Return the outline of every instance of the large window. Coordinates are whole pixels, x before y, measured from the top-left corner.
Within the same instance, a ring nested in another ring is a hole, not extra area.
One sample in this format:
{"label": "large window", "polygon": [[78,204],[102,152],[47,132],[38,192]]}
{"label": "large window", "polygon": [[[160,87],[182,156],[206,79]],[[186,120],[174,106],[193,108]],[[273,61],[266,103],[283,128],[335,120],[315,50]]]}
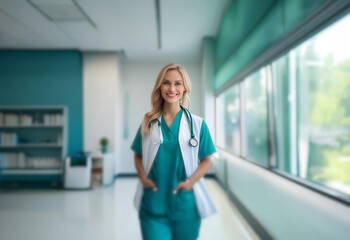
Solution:
{"label": "large window", "polygon": [[[350,13],[333,24],[258,71],[250,75],[240,83],[226,90],[217,97],[217,138],[219,146],[231,150],[236,154],[299,178],[340,192],[350,197],[350,30]],[[268,94],[267,86],[270,81],[272,87]],[[276,156],[277,161],[273,160],[272,156]]]}
{"label": "large window", "polygon": [[[275,82],[277,100],[275,107],[278,121],[283,120],[284,126],[277,127],[278,145],[278,168],[294,175],[329,187],[350,195],[350,49],[349,45],[350,37],[350,15],[342,19],[294,49],[273,64],[275,74],[273,78]],[[284,96],[288,96],[287,102]],[[287,127],[290,131],[286,131]]]}
{"label": "large window", "polygon": [[241,147],[240,140],[240,107],[239,88],[239,84],[233,86],[224,93],[217,98],[217,134],[217,145],[230,151],[239,156],[241,152],[240,147]]}

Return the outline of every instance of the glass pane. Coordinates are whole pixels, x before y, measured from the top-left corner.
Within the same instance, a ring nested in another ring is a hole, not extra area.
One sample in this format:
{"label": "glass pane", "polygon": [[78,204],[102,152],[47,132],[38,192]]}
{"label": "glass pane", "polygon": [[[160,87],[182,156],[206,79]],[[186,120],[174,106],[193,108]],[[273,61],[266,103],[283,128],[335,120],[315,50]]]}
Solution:
{"label": "glass pane", "polygon": [[297,140],[299,152],[299,171],[300,177],[308,179],[317,182],[348,194],[350,194],[350,44],[350,15],[348,15],[323,31],[314,37],[305,42],[296,49],[296,68],[298,115],[298,135]]}
{"label": "glass pane", "polygon": [[277,168],[288,173],[292,173],[292,166],[295,165],[295,161],[293,162],[291,155],[292,144],[291,137],[293,134],[291,131],[293,128],[289,126],[294,122],[291,121],[293,114],[291,111],[293,103],[295,106],[295,101],[289,93],[289,62],[288,55],[282,57],[276,61],[272,63],[273,94],[274,104],[274,114],[275,122],[276,142]]}
{"label": "glass pane", "polygon": [[244,80],[244,88],[245,100],[244,104],[245,118],[245,127],[246,139],[245,143],[246,155],[247,158],[268,165],[268,150],[267,119],[267,100],[266,93],[267,89],[266,72],[264,68]]}
{"label": "glass pane", "polygon": [[216,106],[217,112],[217,145],[234,153],[239,156],[240,154],[240,109],[239,88],[239,84],[233,86],[223,93],[217,98],[217,102]]}
{"label": "glass pane", "polygon": [[272,64],[273,71],[274,105],[278,169],[350,195],[350,44],[350,31],[350,15],[348,15],[291,51],[287,55],[280,58]]}

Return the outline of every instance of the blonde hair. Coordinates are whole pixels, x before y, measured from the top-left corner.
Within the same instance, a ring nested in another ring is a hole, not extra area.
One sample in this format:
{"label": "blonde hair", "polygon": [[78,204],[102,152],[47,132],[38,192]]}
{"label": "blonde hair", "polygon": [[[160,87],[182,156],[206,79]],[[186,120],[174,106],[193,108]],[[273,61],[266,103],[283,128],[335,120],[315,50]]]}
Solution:
{"label": "blonde hair", "polygon": [[190,106],[190,100],[188,95],[191,90],[191,84],[190,79],[187,72],[184,67],[178,64],[172,63],[162,68],[162,69],[158,75],[157,79],[154,86],[151,96],[151,111],[146,113],[143,120],[142,125],[142,135],[148,135],[150,132],[149,125],[151,121],[161,116],[163,110],[164,102],[160,89],[163,82],[164,77],[167,71],[177,70],[182,76],[184,86],[185,90],[181,99],[180,100],[180,105],[184,107],[184,105],[187,101],[188,109]]}

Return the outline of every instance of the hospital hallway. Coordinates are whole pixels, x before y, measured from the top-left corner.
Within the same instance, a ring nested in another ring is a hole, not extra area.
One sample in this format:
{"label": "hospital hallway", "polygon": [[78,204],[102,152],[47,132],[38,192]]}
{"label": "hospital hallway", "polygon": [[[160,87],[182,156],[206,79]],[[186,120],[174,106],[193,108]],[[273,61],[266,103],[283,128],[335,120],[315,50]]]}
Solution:
{"label": "hospital hallway", "polygon": [[[133,206],[133,199],[137,181],[137,177],[124,177],[115,179],[115,183],[107,187],[97,186],[91,191],[83,191],[41,190],[31,191],[21,190],[0,192],[0,239],[9,240],[15,239],[36,240],[59,240],[82,239],[89,240],[97,239],[106,240],[111,239],[142,240],[137,213]],[[215,180],[208,178],[205,183],[216,205],[218,212],[209,218],[202,220],[199,240],[210,240],[214,239],[223,240],[252,240],[259,239],[227,197],[222,189]]]}
{"label": "hospital hallway", "polygon": [[[201,220],[199,240],[350,240],[350,0],[69,0],[0,0],[0,240],[141,240],[140,213],[145,238],[196,238],[200,216],[210,216]],[[168,218],[153,218],[166,213]],[[142,209],[138,214],[134,205]],[[138,177],[142,182],[137,189]]]}

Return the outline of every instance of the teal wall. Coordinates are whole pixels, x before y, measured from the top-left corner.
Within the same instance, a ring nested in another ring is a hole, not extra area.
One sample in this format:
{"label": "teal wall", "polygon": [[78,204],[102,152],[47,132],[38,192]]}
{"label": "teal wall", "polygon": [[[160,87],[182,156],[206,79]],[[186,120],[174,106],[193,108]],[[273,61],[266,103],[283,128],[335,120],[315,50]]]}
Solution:
{"label": "teal wall", "polygon": [[214,63],[214,53],[215,39],[212,37],[206,37],[203,39],[202,46],[202,75],[206,84],[207,87],[208,85],[210,90],[213,90],[214,72],[215,72]]}
{"label": "teal wall", "polygon": [[220,25],[215,47],[216,52],[215,57],[215,89],[219,88],[263,52],[292,31],[306,18],[322,5],[326,0],[232,0],[223,16],[222,21]]}
{"label": "teal wall", "polygon": [[203,108],[202,112],[204,113],[204,118],[211,132],[214,142],[216,141],[215,136],[215,107],[214,84],[214,78],[215,74],[214,57],[215,50],[214,49],[215,39],[212,37],[204,37],[202,44],[202,61],[201,65],[202,73],[203,99]]}
{"label": "teal wall", "polygon": [[15,106],[22,105],[64,105],[68,107],[68,122],[69,126],[68,137],[68,154],[70,155],[83,150],[83,93],[82,70],[82,54],[77,51],[18,51],[2,50],[0,53],[0,105],[11,105]]}

